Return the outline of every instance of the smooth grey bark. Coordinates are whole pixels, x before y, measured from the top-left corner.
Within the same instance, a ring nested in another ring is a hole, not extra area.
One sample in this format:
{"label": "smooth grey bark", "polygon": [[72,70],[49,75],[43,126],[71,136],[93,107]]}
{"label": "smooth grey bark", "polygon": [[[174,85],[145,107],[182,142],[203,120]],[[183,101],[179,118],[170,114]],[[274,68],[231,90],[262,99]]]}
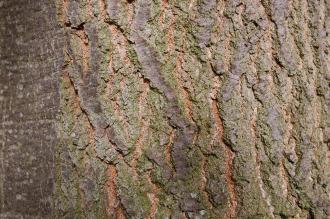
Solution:
{"label": "smooth grey bark", "polygon": [[55,180],[55,147],[58,142],[55,124],[59,113],[59,79],[62,63],[63,34],[56,19],[56,11],[54,2],[45,1],[6,0],[0,2],[0,218],[52,218],[54,204],[53,199]]}

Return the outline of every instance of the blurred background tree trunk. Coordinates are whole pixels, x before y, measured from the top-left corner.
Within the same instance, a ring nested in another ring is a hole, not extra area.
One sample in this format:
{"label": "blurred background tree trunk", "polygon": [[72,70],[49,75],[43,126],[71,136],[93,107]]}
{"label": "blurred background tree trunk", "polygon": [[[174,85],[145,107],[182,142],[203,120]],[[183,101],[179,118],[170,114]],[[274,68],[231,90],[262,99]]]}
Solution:
{"label": "blurred background tree trunk", "polygon": [[7,0],[0,2],[1,27],[0,31],[1,57],[0,75],[1,127],[0,131],[1,155],[0,190],[1,191],[1,218],[137,218],[330,218],[329,117],[329,84],[330,0],[233,0],[229,1],[213,0],[68,0],[40,1]]}

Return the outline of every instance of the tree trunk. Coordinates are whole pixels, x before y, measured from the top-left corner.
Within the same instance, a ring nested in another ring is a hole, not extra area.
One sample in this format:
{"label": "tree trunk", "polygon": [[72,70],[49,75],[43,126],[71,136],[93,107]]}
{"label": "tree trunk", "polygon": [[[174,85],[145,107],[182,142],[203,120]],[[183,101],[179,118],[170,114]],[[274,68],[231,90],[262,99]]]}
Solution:
{"label": "tree trunk", "polygon": [[324,0],[128,0],[55,0],[51,1],[5,0],[0,2],[0,59],[0,113],[1,117],[0,140],[0,178],[1,218],[225,218],[295,218],[330,218],[330,155],[329,151],[330,133],[329,105],[330,59],[330,0]]}

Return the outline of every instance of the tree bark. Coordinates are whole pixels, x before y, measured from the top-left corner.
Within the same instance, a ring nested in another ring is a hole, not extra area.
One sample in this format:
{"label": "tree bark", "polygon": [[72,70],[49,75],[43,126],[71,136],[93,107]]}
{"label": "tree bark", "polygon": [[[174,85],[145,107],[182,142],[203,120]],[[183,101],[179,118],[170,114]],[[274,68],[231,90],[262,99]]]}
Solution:
{"label": "tree bark", "polygon": [[58,25],[54,5],[46,1],[20,0],[5,0],[0,2],[0,218],[9,219],[27,218],[31,219],[44,218],[51,218],[53,206],[53,195],[55,178],[54,154],[56,153],[55,146],[59,143],[56,134],[57,115],[59,110],[60,95],[59,91],[60,69],[62,65],[63,49],[63,32]]}
{"label": "tree bark", "polygon": [[[10,0],[0,3],[1,27],[0,34],[1,52],[0,83],[1,119],[1,170],[0,174],[1,204],[1,218],[148,218],[292,218],[330,218],[329,116],[330,48],[330,0],[190,0],[62,0],[33,2],[20,0]],[[33,179],[26,187],[23,180]],[[34,154],[35,158],[31,166],[29,162]]]}

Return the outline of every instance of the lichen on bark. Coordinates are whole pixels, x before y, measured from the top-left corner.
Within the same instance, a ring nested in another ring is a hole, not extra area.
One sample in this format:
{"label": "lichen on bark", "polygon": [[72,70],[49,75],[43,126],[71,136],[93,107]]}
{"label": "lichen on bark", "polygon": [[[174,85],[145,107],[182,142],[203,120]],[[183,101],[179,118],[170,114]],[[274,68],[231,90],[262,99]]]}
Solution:
{"label": "lichen on bark", "polygon": [[[329,178],[325,158],[319,161],[317,153],[327,151],[325,122],[327,94],[321,92],[323,85],[318,85],[328,70],[326,62],[328,43],[320,41],[327,30],[321,24],[327,20],[325,1],[316,9],[314,2],[278,0],[272,1],[219,1],[213,0],[189,1],[154,1],[148,0],[122,1],[65,1],[58,4],[60,19],[70,42],[66,48],[69,59],[64,69],[67,73],[61,78],[71,81],[72,96],[67,97],[62,90],[62,97],[77,103],[68,109],[81,108],[80,113],[68,112],[78,126],[80,134],[78,151],[91,150],[84,159],[93,160],[103,169],[108,166],[113,174],[105,176],[112,182],[111,193],[101,189],[91,193],[108,196],[108,203],[114,203],[111,199],[116,200],[117,217],[142,218],[186,217],[191,218],[283,218],[326,217],[329,213],[329,202],[327,185]],[[93,209],[82,209],[85,213],[96,215]],[[86,133],[89,133],[89,142],[84,144],[85,140]],[[93,181],[100,186],[107,181]],[[63,125],[69,124],[69,120],[63,120]],[[68,104],[64,102],[63,111]]]}
{"label": "lichen on bark", "polygon": [[[57,14],[52,17],[58,23],[63,39],[62,65],[57,80],[58,84],[56,105],[60,114],[55,128],[59,136],[56,146],[54,206],[55,218],[300,218],[326,218],[330,217],[329,182],[330,178],[329,159],[329,44],[330,0],[234,0],[230,1],[212,0],[55,0]],[[0,179],[1,189],[4,182]]]}

